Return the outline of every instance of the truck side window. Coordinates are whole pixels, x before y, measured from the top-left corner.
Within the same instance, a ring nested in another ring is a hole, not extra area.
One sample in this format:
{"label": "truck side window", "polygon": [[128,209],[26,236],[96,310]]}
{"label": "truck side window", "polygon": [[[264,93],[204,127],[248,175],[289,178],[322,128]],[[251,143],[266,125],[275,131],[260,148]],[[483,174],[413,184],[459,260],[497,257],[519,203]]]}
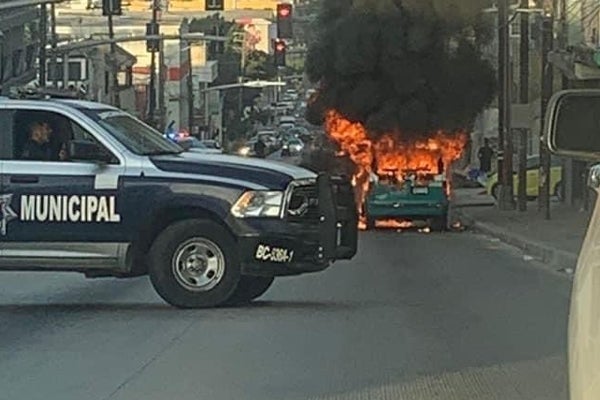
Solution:
{"label": "truck side window", "polygon": [[11,159],[12,149],[12,124],[14,111],[12,110],[0,109],[0,159]]}
{"label": "truck side window", "polygon": [[[66,144],[72,135],[68,119],[61,115],[52,112],[33,110],[19,110],[15,112],[13,120],[13,150],[12,154],[14,160],[22,160],[27,159],[39,161],[58,161],[61,148]],[[31,147],[37,147],[44,150],[39,153],[44,153],[44,157],[28,157],[27,155]]]}
{"label": "truck side window", "polygon": [[[65,151],[70,140],[84,140],[94,142],[100,145],[93,136],[74,121],[63,115],[53,112],[33,110],[19,110],[14,112],[14,117],[12,123],[13,130],[12,141],[12,160],[18,160],[41,161],[69,161]],[[32,144],[32,130],[36,129],[45,131],[44,136],[40,143],[36,142]],[[28,151],[31,147],[35,148],[39,154],[33,157],[29,156],[30,151]],[[43,152],[38,150],[43,148]],[[40,125],[44,125],[43,129]]]}

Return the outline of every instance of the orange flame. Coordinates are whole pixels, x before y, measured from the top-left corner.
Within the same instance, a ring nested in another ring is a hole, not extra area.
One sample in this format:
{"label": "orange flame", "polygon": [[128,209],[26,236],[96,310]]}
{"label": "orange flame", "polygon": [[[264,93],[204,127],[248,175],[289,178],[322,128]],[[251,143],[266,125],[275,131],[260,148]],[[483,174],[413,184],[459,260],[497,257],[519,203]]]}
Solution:
{"label": "orange flame", "polygon": [[[424,178],[431,175],[445,173],[448,177],[448,167],[461,156],[468,139],[467,133],[461,132],[449,133],[441,131],[434,132],[428,138],[409,140],[398,139],[399,135],[385,134],[375,141],[371,140],[364,125],[350,121],[342,116],[339,112],[332,110],[326,114],[325,128],[328,133],[340,146],[342,154],[347,154],[357,167],[352,183],[356,187],[357,204],[362,205],[366,198],[370,185],[372,174],[383,175],[393,173],[400,179],[409,171],[413,171],[418,178]],[[447,191],[451,187],[448,182]],[[363,218],[361,225],[365,223]]]}

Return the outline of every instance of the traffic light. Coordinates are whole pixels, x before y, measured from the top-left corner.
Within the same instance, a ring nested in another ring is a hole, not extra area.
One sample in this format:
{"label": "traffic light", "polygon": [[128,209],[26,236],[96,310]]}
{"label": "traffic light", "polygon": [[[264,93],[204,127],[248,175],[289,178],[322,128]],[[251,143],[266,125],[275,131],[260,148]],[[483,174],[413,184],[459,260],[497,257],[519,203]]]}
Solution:
{"label": "traffic light", "polygon": [[293,9],[292,4],[286,3],[281,3],[277,5],[277,37],[280,39],[293,39],[293,32],[292,19]]}
{"label": "traffic light", "polygon": [[121,0],[103,0],[102,3],[102,12],[103,16],[116,15],[122,15],[122,13]]}
{"label": "traffic light", "polygon": [[[156,52],[160,50],[160,44],[158,39],[150,39],[146,41],[147,52]],[[155,22],[151,22],[146,24],[146,35],[159,35],[159,24]]]}
{"label": "traffic light", "polygon": [[276,39],[274,42],[274,56],[275,66],[279,67],[280,66],[286,66],[286,53],[287,47],[286,42],[280,39]]}

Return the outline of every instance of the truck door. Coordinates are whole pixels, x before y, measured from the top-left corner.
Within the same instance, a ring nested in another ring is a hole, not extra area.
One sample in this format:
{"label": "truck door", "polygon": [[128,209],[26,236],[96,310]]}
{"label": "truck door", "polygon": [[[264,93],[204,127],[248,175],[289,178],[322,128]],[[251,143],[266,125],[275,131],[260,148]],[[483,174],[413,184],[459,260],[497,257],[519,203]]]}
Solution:
{"label": "truck door", "polygon": [[[4,147],[8,149],[2,161],[2,195],[5,200],[3,223],[5,229],[1,231],[0,247],[3,253],[2,264],[6,267],[19,267],[21,262],[30,265],[33,259],[36,267],[53,267],[60,263],[66,268],[91,268],[114,267],[115,260],[122,258],[126,240],[118,207],[119,201],[119,180],[125,169],[124,161],[100,143],[93,134],[70,116],[44,109],[33,109],[8,110],[12,115],[12,134],[5,137]],[[111,161],[102,164],[91,161],[85,162],[61,158],[61,148],[74,140],[96,142],[101,150],[112,156]],[[28,157],[26,149],[32,140],[32,130],[40,129],[38,123],[47,124],[51,132],[44,148],[53,156],[47,160]]]}
{"label": "truck door", "polygon": [[[8,222],[13,218],[13,216],[9,207],[10,205],[4,190],[3,184],[4,178],[4,162],[10,153],[9,147],[7,145],[12,134],[12,111],[0,108],[0,189],[0,237],[6,232]],[[2,248],[0,245],[0,259],[3,257]]]}

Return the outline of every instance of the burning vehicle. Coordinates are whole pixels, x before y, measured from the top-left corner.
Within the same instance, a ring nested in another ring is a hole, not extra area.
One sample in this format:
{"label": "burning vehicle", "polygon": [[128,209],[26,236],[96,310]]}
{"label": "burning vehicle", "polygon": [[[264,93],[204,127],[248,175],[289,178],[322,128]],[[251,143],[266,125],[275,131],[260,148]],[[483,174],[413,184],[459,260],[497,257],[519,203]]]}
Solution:
{"label": "burning vehicle", "polygon": [[400,177],[396,169],[385,170],[385,175],[377,176],[376,181],[372,183],[364,204],[362,212],[367,230],[374,228],[378,219],[393,219],[406,221],[417,220],[428,220],[432,230],[443,231],[448,227],[448,212],[449,202],[446,178],[444,174],[433,174],[428,170],[404,170]]}
{"label": "burning vehicle", "polygon": [[315,38],[309,49],[306,64],[307,76],[318,88],[308,101],[307,120],[316,125],[324,124],[327,135],[339,146],[338,157],[351,161],[354,166],[352,181],[362,228],[371,227],[378,218],[429,218],[433,228],[445,228],[451,187],[450,177],[453,164],[462,157],[469,140],[469,132],[480,112],[491,103],[495,92],[495,71],[481,50],[491,40],[493,30],[475,4],[483,0],[329,0],[323,2]]}
{"label": "burning vehicle", "polygon": [[450,175],[450,165],[461,157],[469,136],[462,131],[451,133],[439,131],[420,139],[412,137],[403,139],[401,134],[387,135],[374,139],[368,134],[368,130],[360,123],[350,121],[337,112],[329,112],[326,118],[326,129],[329,135],[339,146],[338,156],[349,158],[355,167],[353,173],[353,184],[355,188],[355,198],[361,218],[359,226],[363,229],[371,229],[375,227],[378,220],[400,220],[405,221],[426,220],[433,230],[441,231],[447,228],[451,188]]}

